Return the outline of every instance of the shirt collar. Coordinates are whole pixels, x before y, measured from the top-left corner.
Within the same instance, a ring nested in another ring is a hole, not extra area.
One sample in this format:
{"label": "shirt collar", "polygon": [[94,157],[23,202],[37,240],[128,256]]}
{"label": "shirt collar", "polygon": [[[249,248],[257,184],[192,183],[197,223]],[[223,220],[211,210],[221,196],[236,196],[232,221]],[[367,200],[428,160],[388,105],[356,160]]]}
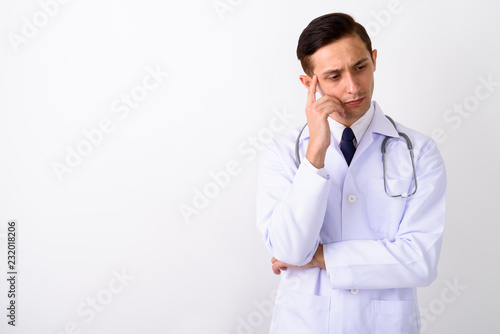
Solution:
{"label": "shirt collar", "polygon": [[[373,100],[370,107],[364,115],[358,119],[355,123],[350,126],[353,131],[355,136],[355,145],[361,142],[362,138],[371,122],[373,118],[375,107],[374,108],[375,103]],[[343,131],[346,127],[344,125],[329,117],[328,119],[329,121],[331,133],[335,140],[340,146]]]}
{"label": "shirt collar", "polygon": [[[357,143],[360,143],[362,138],[366,132],[377,133],[386,136],[397,137],[398,133],[390,121],[386,117],[377,102],[372,101],[370,108],[366,113],[351,126],[357,139]],[[346,127],[330,118],[328,118],[332,135],[339,145],[340,144],[342,133],[345,128]],[[309,139],[309,129],[306,125],[301,136],[301,140]],[[360,123],[361,126],[357,127],[356,123]]]}

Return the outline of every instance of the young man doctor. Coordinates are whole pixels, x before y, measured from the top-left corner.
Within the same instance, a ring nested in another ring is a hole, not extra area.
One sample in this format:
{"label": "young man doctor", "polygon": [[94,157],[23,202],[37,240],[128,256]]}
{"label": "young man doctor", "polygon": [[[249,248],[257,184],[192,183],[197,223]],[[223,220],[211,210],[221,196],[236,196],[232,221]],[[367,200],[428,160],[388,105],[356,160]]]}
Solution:
{"label": "young man doctor", "polygon": [[[396,128],[372,99],[377,55],[364,28],[346,14],[334,13],[314,19],[299,37],[297,54],[305,73],[299,78],[308,91],[305,111],[308,125],[299,136],[300,128],[288,135],[276,137],[262,153],[258,185],[257,212],[258,227],[273,258],[273,271],[281,277],[270,333],[302,334],[351,333],[415,334],[420,332],[416,287],[429,285],[436,277],[444,224],[446,176],[444,163],[434,142],[429,138],[398,123]],[[408,144],[398,132],[406,133],[413,145],[415,177]],[[381,148],[386,137],[385,176]],[[296,147],[301,161],[297,168]],[[323,95],[316,100],[315,92]]]}

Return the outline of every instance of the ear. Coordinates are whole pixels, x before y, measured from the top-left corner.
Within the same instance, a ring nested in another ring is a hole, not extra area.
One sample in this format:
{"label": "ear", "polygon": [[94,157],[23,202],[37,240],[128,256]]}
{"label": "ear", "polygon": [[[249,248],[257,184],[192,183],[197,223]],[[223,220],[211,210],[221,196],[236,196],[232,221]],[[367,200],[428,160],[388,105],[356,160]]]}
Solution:
{"label": "ear", "polygon": [[376,63],[377,55],[377,51],[375,48],[372,52],[373,69],[374,72],[376,69]]}
{"label": "ear", "polygon": [[307,89],[309,89],[310,86],[312,81],[312,78],[307,75],[301,75],[299,78],[301,82],[306,88]]}

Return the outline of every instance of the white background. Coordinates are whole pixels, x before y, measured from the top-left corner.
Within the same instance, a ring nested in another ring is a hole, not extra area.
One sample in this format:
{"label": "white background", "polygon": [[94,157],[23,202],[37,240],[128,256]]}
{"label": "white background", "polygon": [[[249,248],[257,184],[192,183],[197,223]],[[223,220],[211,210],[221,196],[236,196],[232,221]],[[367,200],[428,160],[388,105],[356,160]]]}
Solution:
{"label": "white background", "polygon": [[[276,112],[294,114],[282,133],[304,122],[305,89],[297,79],[302,72],[295,54],[298,36],[312,19],[328,12],[344,11],[369,28],[378,57],[374,98],[386,112],[400,122],[431,136],[440,131],[439,146],[448,168],[447,220],[438,278],[431,286],[419,289],[419,302],[425,323],[424,333],[499,333],[499,219],[498,134],[500,93],[499,3],[494,1],[419,1],[415,0],[337,1],[191,0],[187,1],[75,0],[52,8],[52,17],[42,13],[42,4],[49,0],[1,1],[0,6],[0,217],[1,277],[7,277],[6,230],[9,218],[18,221],[18,302],[16,328],[7,325],[7,280],[0,279],[0,333],[267,333],[271,314],[266,309],[280,279],[271,273],[270,257],[255,226],[255,190],[258,157],[240,152],[251,147],[249,137],[263,136]],[[83,132],[95,129],[105,118],[111,120],[114,130],[104,135],[75,168],[58,179],[53,169],[54,162],[64,164],[69,148],[76,149],[85,139]],[[210,173],[223,170],[235,160],[239,171],[191,217],[184,219],[180,212],[180,205],[193,206],[195,191],[214,190]],[[168,74],[125,118],[112,107],[125,94],[138,93],[148,67]],[[24,26],[35,21],[40,26],[19,44],[12,42],[14,36],[22,37],[29,29]],[[114,270],[132,277],[123,285],[114,279]],[[98,303],[93,320],[89,315],[93,298]],[[454,292],[447,287],[455,281],[463,288]],[[496,83],[486,88],[480,78]]]}

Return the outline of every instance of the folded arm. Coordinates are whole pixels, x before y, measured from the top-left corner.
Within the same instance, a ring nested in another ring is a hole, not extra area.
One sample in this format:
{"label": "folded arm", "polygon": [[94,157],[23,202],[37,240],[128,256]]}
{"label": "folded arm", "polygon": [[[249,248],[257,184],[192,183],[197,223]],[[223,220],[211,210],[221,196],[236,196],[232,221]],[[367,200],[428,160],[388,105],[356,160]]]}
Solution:
{"label": "folded arm", "polygon": [[437,267],[441,246],[445,216],[445,204],[446,174],[443,161],[434,143],[429,141],[422,151],[424,151],[417,163],[417,171],[418,189],[415,195],[407,199],[403,216],[393,240],[348,240],[325,244],[323,248],[327,273],[330,278],[332,289],[370,289],[401,288],[423,286],[430,284],[437,275]]}
{"label": "folded arm", "polygon": [[266,246],[277,259],[291,265],[302,266],[308,264],[312,259],[318,247],[320,231],[324,220],[331,181],[317,174],[302,162],[297,171],[293,166],[287,170],[284,166],[290,165],[283,162],[276,144],[271,143],[268,148],[262,153],[257,195],[257,214],[258,228],[263,235]]}

